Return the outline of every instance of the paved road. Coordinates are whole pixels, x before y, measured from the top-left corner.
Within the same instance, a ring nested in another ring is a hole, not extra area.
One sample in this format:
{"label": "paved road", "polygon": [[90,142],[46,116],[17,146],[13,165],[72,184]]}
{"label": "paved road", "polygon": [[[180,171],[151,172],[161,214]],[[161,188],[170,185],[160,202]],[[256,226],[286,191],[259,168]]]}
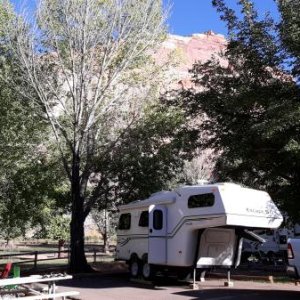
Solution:
{"label": "paved road", "polygon": [[140,283],[136,283],[129,281],[126,275],[116,275],[112,276],[106,276],[75,279],[71,281],[63,283],[59,288],[60,291],[67,290],[75,290],[81,292],[77,299],[88,300],[120,300],[124,299],[129,300],[151,300],[149,299],[159,300],[179,299],[224,300],[300,300],[300,287],[291,283],[281,284],[260,283],[236,281],[234,283],[234,287],[228,288],[223,285],[223,280],[211,280],[199,284],[199,290],[194,290],[190,289],[187,284],[178,283],[174,281],[162,282],[155,286]]}

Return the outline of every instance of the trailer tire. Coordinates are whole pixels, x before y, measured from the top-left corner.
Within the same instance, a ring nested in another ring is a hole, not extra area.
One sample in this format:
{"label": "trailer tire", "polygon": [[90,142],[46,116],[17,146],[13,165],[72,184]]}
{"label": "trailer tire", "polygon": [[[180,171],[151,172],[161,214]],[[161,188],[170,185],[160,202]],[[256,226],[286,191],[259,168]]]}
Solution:
{"label": "trailer tire", "polygon": [[150,264],[146,261],[143,261],[142,268],[142,275],[145,280],[153,280],[155,276],[155,270],[154,266]]}
{"label": "trailer tire", "polygon": [[148,280],[153,280],[155,276],[156,272],[155,266],[152,266],[154,265],[148,263],[148,255],[145,253],[142,257],[142,263],[141,272],[143,279]]}
{"label": "trailer tire", "polygon": [[131,258],[129,262],[129,268],[130,274],[132,278],[135,278],[139,276],[140,272],[141,265],[139,259],[135,256],[131,257]]}

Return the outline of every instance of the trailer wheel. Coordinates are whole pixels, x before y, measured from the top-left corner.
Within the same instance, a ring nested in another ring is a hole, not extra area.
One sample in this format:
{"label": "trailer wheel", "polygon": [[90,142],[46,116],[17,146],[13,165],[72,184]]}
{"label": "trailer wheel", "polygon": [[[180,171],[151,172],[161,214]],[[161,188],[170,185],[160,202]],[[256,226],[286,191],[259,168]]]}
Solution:
{"label": "trailer wheel", "polygon": [[142,275],[145,280],[152,280],[154,277],[155,273],[154,266],[150,264],[146,261],[143,261],[142,270]]}
{"label": "trailer wheel", "polygon": [[155,267],[151,264],[148,263],[148,255],[146,254],[145,253],[142,257],[142,265],[141,269],[142,277],[146,280],[153,280],[155,276],[156,272]]}
{"label": "trailer wheel", "polygon": [[135,278],[138,277],[138,276],[140,272],[140,263],[138,258],[136,257],[132,257],[129,262],[129,269],[131,277]]}

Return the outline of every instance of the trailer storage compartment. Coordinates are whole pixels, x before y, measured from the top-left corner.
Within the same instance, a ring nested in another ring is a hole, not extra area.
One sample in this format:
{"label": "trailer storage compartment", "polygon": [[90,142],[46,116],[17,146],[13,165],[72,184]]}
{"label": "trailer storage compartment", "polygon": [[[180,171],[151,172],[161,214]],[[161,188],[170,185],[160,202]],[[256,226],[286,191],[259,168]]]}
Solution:
{"label": "trailer storage compartment", "polygon": [[231,266],[234,261],[234,257],[237,237],[236,239],[235,229],[215,228],[205,229],[201,236],[197,264],[197,268],[209,267],[214,266]]}

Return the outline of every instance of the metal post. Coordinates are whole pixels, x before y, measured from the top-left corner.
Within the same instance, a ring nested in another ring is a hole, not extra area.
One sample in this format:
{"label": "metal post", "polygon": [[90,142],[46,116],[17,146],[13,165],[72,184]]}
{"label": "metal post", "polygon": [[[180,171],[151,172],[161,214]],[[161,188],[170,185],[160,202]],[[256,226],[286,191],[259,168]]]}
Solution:
{"label": "metal post", "polygon": [[196,270],[194,267],[193,274],[193,284],[195,284],[196,280]]}
{"label": "metal post", "polygon": [[35,251],[34,254],[35,255],[34,262],[34,269],[38,268],[37,267],[38,253],[38,251]]}
{"label": "metal post", "polygon": [[193,290],[198,289],[198,285],[196,285],[196,268],[194,268],[193,271],[193,281],[192,288]]}
{"label": "metal post", "polygon": [[231,272],[230,268],[227,273],[227,282],[224,282],[224,285],[228,287],[233,287],[233,282],[231,282],[231,276],[230,278]]}

